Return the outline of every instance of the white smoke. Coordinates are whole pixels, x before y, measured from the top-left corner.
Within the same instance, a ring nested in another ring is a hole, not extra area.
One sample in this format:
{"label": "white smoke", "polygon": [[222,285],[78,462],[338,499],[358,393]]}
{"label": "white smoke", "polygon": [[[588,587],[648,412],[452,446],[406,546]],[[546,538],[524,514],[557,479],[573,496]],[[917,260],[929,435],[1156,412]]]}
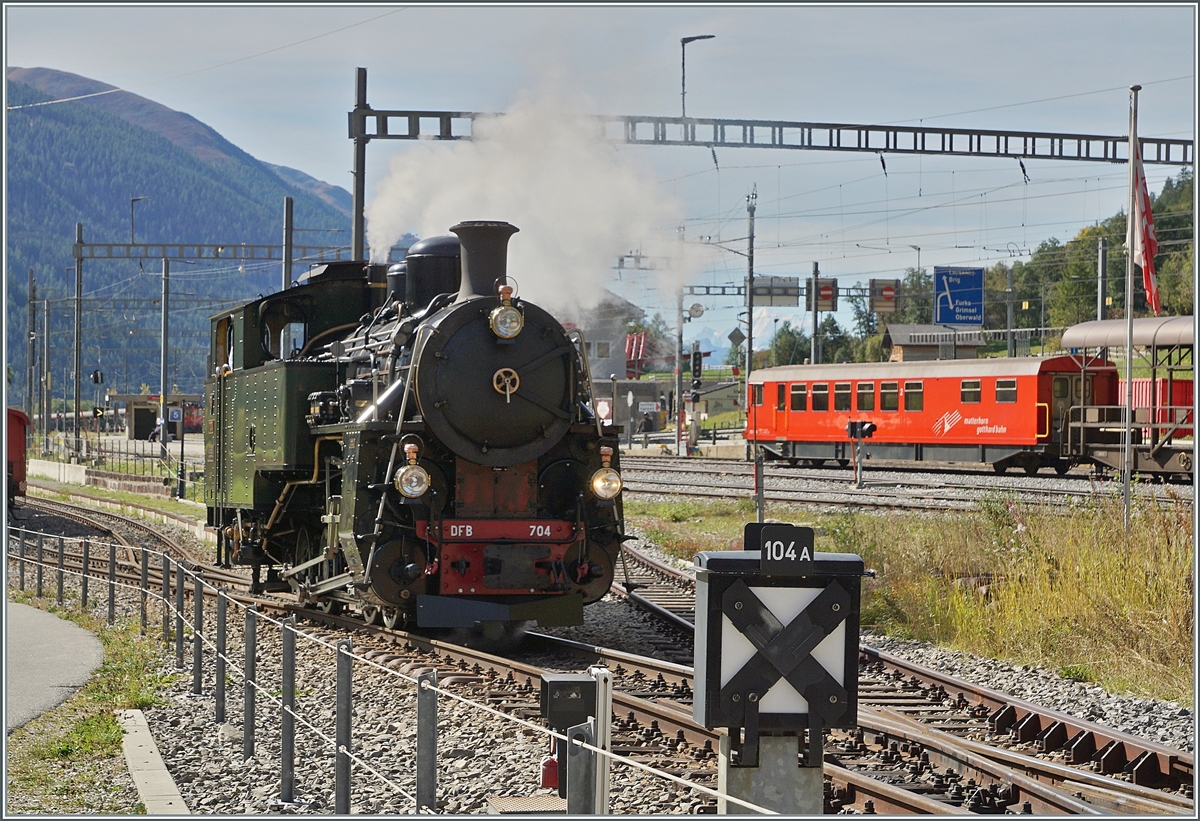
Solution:
{"label": "white smoke", "polygon": [[[517,101],[504,116],[476,120],[474,141],[420,143],[392,159],[388,172],[366,209],[369,246],[380,256],[407,231],[422,237],[446,234],[451,226],[463,220],[504,220],[520,228],[509,244],[508,275],[517,282],[519,295],[553,310],[586,309],[599,303],[617,258],[633,250],[652,256],[674,257],[680,250],[675,231],[682,222],[682,204],[655,182],[650,170],[635,163],[632,152],[620,152],[603,139],[599,122],[582,109],[583,101],[560,92],[546,92]],[[666,271],[672,288],[688,277],[681,264],[673,259]]]}

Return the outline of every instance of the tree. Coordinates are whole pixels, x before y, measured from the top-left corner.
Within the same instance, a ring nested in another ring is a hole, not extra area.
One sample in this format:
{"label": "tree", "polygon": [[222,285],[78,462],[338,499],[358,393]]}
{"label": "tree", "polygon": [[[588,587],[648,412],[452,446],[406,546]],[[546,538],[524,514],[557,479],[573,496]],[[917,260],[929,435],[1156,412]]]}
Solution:
{"label": "tree", "polygon": [[810,338],[798,327],[794,327],[789,320],[784,320],[779,325],[770,346],[768,363],[772,362],[777,365],[787,365],[802,364],[810,356],[811,348]]}
{"label": "tree", "polygon": [[901,284],[901,291],[897,299],[897,309],[889,324],[928,324],[932,322],[933,299],[933,285],[932,276],[924,269],[908,268]]}
{"label": "tree", "polygon": [[869,310],[869,302],[867,297],[853,296],[848,298],[853,315],[855,335],[860,341],[878,333],[878,318],[876,314]]}
{"label": "tree", "polygon": [[831,363],[855,361],[855,349],[854,340],[837,322],[833,314],[826,314],[819,324],[820,344],[820,362],[827,364]]}

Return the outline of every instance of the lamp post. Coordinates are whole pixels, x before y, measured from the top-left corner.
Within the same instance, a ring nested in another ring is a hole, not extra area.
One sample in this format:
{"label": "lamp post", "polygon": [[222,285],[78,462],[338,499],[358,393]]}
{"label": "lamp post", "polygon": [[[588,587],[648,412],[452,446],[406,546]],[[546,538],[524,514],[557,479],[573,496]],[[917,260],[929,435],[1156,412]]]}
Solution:
{"label": "lamp post", "polygon": [[686,119],[686,44],[699,40],[713,39],[716,35],[699,35],[681,38],[681,103],[682,117]]}
{"label": "lamp post", "polygon": [[917,252],[917,264],[916,270],[919,274],[921,269],[920,263],[920,259],[921,247],[916,245],[911,245],[910,243],[909,247],[913,249]]}
{"label": "lamp post", "polygon": [[150,199],[150,196],[137,196],[130,199],[131,244],[131,245],[136,244],[135,235],[134,206],[137,202]]}
{"label": "lamp post", "polygon": [[771,359],[773,368],[777,363],[777,338],[779,318],[777,317],[773,319],[774,327],[772,341],[772,355]]}

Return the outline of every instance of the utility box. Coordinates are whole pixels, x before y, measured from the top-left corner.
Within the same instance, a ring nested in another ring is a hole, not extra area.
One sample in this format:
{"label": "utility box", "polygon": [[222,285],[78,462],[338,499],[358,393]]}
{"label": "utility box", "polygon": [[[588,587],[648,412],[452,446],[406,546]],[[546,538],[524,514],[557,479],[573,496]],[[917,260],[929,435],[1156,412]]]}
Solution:
{"label": "utility box", "polygon": [[694,720],[709,728],[746,729],[748,735],[794,733],[812,728],[852,728],[856,726],[860,585],[865,565],[858,555],[814,552],[812,529],[787,524],[746,524],[744,551],[702,552],[696,558],[697,580]]}
{"label": "utility box", "polygon": [[564,730],[583,723],[596,713],[596,681],[593,676],[585,674],[543,674],[541,684],[541,713],[551,727],[557,730]]}

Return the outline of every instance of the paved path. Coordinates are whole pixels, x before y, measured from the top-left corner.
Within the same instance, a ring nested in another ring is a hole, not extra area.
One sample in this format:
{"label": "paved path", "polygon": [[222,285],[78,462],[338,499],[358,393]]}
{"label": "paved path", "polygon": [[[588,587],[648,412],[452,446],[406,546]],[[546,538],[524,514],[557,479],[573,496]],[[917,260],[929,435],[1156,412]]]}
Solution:
{"label": "paved path", "polygon": [[30,606],[14,603],[6,599],[5,610],[6,638],[5,664],[6,688],[6,734],[66,700],[87,681],[103,659],[102,645],[93,634],[57,616]]}

